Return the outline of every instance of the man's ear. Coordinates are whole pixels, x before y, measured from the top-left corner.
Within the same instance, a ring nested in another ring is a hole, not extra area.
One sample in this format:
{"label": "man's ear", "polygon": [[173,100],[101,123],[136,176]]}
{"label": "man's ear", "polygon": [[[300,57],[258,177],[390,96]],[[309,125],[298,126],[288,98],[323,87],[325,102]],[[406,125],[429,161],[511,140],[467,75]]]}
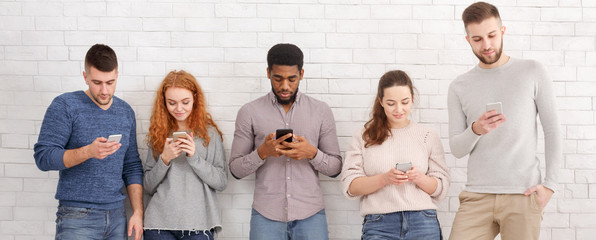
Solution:
{"label": "man's ear", "polygon": [[88,77],[85,71],[81,72],[83,73],[84,80],[87,85],[89,85],[87,78]]}
{"label": "man's ear", "polygon": [[269,68],[267,67],[266,69],[267,73],[267,78],[270,79],[271,79]]}

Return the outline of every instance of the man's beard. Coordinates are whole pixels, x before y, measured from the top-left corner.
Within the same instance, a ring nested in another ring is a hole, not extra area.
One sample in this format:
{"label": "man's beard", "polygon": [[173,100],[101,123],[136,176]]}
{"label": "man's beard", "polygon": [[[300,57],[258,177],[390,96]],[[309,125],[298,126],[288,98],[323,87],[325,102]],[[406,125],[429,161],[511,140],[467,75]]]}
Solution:
{"label": "man's beard", "polygon": [[296,90],[292,96],[287,100],[282,100],[273,88],[272,86],[272,90],[277,100],[277,102],[281,104],[282,105],[287,105],[293,102],[296,98],[297,92],[298,92],[298,88],[296,88]]}
{"label": "man's beard", "polygon": [[497,50],[495,50],[495,59],[492,61],[491,61],[483,56],[481,53],[477,53],[474,51],[473,51],[476,57],[483,63],[489,65],[494,63],[498,61],[500,58],[502,54],[503,44],[503,39],[501,39],[501,45],[499,49]]}

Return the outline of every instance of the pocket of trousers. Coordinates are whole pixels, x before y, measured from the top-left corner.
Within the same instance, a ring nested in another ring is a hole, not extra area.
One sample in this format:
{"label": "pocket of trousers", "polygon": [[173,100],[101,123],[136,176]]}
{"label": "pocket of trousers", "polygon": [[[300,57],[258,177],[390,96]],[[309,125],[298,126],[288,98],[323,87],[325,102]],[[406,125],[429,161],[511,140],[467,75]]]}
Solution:
{"label": "pocket of trousers", "polygon": [[56,214],[57,218],[56,219],[56,223],[57,223],[63,219],[79,219],[87,217],[89,215],[90,209],[88,208],[68,207],[59,207],[57,212]]}

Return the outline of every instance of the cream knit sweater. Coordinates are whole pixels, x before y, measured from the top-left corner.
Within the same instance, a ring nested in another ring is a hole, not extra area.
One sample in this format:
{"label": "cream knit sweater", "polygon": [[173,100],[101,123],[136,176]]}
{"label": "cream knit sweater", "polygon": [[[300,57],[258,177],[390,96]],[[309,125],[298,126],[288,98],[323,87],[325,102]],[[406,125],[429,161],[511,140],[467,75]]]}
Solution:
{"label": "cream knit sweater", "polygon": [[[428,209],[436,209],[436,203],[446,197],[450,182],[450,177],[445,163],[443,147],[438,136],[428,128],[411,121],[408,126],[398,129],[391,129],[391,135],[380,145],[371,146],[364,148],[365,143],[362,137],[363,128],[354,135],[349,149],[346,154],[341,177],[343,193],[350,199],[360,199],[360,211],[362,216],[369,214],[381,214],[402,211],[414,211]],[[431,196],[418,187],[412,181],[398,186],[388,185],[371,194],[357,197],[351,196],[348,191],[352,181],[358,177],[378,175],[387,172],[390,168],[394,168],[397,163],[411,162],[420,171],[436,179],[438,183],[436,191]]]}

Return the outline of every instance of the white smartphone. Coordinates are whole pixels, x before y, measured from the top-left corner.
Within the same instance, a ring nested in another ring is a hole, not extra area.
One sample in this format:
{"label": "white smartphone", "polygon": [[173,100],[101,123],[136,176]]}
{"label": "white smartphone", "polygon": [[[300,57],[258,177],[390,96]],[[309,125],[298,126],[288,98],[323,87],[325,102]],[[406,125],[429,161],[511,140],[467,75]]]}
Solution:
{"label": "white smartphone", "polygon": [[497,114],[502,114],[502,103],[500,102],[496,102],[494,103],[490,103],[486,104],[486,110],[487,112],[493,110],[495,110]]}
{"label": "white smartphone", "polygon": [[173,135],[173,141],[175,141],[179,138],[182,137],[186,137],[187,133],[183,131],[177,131],[179,132],[174,132]]}
{"label": "white smartphone", "polygon": [[412,166],[412,163],[410,162],[406,162],[408,163],[400,163],[402,164],[398,163],[396,165],[396,169],[397,169],[405,173],[406,172],[410,170],[411,170]]}
{"label": "white smartphone", "polygon": [[122,137],[122,135],[120,134],[116,134],[114,135],[110,135],[108,138],[107,142],[115,142],[119,143]]}

